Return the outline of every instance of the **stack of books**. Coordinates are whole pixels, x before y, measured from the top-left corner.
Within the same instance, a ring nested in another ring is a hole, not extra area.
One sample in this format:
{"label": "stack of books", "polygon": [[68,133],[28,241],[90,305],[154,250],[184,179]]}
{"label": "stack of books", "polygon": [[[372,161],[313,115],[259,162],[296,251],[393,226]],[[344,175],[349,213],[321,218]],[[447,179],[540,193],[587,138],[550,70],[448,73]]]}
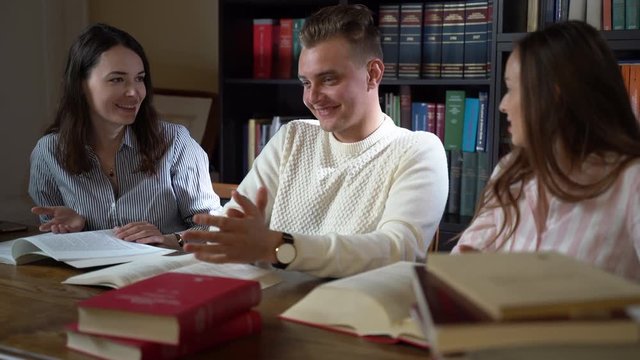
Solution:
{"label": "stack of books", "polygon": [[78,322],[67,326],[67,347],[91,355],[107,359],[172,359],[189,355],[228,341],[258,333],[262,326],[260,314],[251,308],[259,304],[261,297],[260,283],[258,281],[169,272],[143,280],[116,290],[111,290],[78,303]]}
{"label": "stack of books", "polygon": [[505,349],[524,346],[569,346],[637,344],[640,339],[640,327],[635,314],[640,303],[640,285],[564,255],[551,253],[478,253],[458,255],[430,254],[426,266],[416,265],[414,271],[414,288],[418,308],[414,316],[420,323],[433,352],[443,354],[478,351],[488,349]]}

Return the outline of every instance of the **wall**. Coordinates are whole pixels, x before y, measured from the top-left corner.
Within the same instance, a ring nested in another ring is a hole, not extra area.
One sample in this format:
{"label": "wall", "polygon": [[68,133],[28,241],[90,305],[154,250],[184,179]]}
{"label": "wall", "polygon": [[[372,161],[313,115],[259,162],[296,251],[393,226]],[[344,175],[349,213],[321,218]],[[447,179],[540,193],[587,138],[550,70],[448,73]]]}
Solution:
{"label": "wall", "polygon": [[150,62],[155,87],[217,92],[218,86],[218,26],[217,22],[218,12],[218,1],[204,0],[134,0],[89,0],[89,18],[91,22],[104,22],[122,29],[134,36],[143,46]]}
{"label": "wall", "polygon": [[52,114],[58,95],[58,84],[62,73],[67,50],[73,39],[86,24],[86,0],[34,0],[2,1],[0,3],[0,48],[2,52],[0,59],[0,67],[3,71],[3,83],[0,87],[0,175],[0,220],[10,220],[35,224],[37,220],[29,211],[32,204],[27,192],[29,168],[29,154],[46,126],[52,119]]}

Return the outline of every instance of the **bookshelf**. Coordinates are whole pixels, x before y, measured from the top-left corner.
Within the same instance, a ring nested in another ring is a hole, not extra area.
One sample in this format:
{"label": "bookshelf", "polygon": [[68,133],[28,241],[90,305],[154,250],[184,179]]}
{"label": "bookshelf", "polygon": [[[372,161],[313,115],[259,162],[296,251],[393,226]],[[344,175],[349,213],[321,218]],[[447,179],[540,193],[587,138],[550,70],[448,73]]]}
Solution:
{"label": "bookshelf", "polygon": [[[310,0],[287,1],[283,0],[220,0],[219,20],[220,48],[220,67],[219,104],[220,132],[218,157],[213,164],[220,173],[220,182],[237,183],[244,177],[243,162],[243,127],[250,118],[269,117],[276,115],[310,117],[311,115],[302,102],[302,88],[296,78],[286,79],[254,79],[252,75],[252,20],[258,18],[304,18],[323,6],[341,3],[362,3],[374,11],[377,18],[381,4],[415,3],[411,1],[388,1]],[[491,41],[488,55],[491,66],[487,78],[465,79],[383,79],[380,89],[381,95],[388,91],[398,93],[401,86],[410,85],[412,100],[444,102],[446,90],[464,90],[468,96],[477,97],[479,92],[487,92],[489,96],[487,129],[488,135],[487,151],[491,169],[508,149],[508,144],[501,135],[505,128],[506,120],[497,109],[503,93],[502,75],[507,58],[512,49],[513,43],[526,33],[528,0],[493,0],[492,13],[492,28],[488,36]],[[640,30],[603,31],[610,45],[622,59],[640,59]],[[454,244],[447,240],[464,230],[471,218],[445,214],[440,227],[440,249],[446,251]],[[426,0],[421,3],[432,3],[437,1]]]}

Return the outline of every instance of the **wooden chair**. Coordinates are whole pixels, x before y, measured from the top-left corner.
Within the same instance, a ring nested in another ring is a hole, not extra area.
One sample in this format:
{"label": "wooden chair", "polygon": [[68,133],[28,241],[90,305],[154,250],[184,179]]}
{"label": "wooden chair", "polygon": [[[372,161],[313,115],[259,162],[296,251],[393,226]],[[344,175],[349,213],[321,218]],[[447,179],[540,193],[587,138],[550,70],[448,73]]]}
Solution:
{"label": "wooden chair", "polygon": [[238,184],[225,183],[213,182],[212,185],[214,192],[219,196],[221,200],[221,204],[223,205],[231,199],[231,197],[232,191],[236,190],[238,186]]}

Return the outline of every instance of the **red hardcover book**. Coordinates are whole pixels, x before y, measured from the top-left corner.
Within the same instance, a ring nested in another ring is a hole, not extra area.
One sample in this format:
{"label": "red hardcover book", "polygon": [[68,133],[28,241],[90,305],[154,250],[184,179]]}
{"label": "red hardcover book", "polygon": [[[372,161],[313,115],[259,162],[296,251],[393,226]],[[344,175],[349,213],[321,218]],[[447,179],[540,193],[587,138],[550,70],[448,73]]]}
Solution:
{"label": "red hardcover book", "polygon": [[612,30],[612,1],[610,0],[602,0],[602,29],[606,31],[608,31]]}
{"label": "red hardcover book", "polygon": [[260,285],[257,281],[179,273],[164,273],[115,290],[111,290],[78,303],[79,318],[78,323],[80,331],[88,333],[124,337],[176,345],[185,339],[201,334],[214,325],[245,312],[259,303],[261,296]]}
{"label": "red hardcover book", "polygon": [[283,79],[288,79],[292,77],[293,44],[293,19],[286,18],[288,19],[280,19],[278,47],[278,55],[276,67],[276,77]]}
{"label": "red hardcover book", "polygon": [[267,79],[272,77],[273,57],[273,49],[275,42],[273,34],[274,30],[274,19],[253,19],[253,77],[257,79]]}
{"label": "red hardcover book", "polygon": [[142,360],[161,360],[181,358],[230,341],[261,332],[262,325],[260,313],[253,311],[248,311],[227,321],[220,323],[200,334],[186,339],[178,345],[171,345],[142,340],[84,333],[78,330],[77,322],[67,326],[67,347],[71,349],[101,358],[119,360],[131,359]]}

